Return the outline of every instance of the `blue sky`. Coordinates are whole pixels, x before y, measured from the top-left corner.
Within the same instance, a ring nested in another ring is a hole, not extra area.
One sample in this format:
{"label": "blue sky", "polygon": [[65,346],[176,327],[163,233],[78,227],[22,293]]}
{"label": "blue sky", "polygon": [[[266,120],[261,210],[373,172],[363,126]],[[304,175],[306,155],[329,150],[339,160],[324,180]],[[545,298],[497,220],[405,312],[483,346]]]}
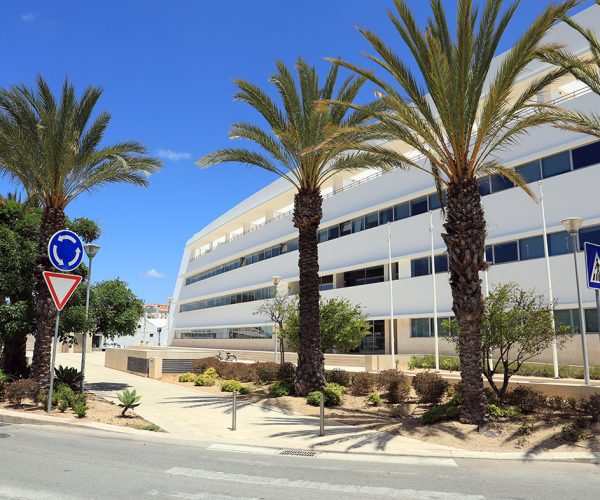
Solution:
{"label": "blue sky", "polygon": [[[99,222],[104,233],[98,243],[103,247],[94,263],[94,280],[122,277],[146,302],[164,302],[172,294],[186,240],[219,215],[274,179],[270,173],[229,164],[202,171],[193,164],[200,156],[228,144],[227,132],[231,122],[258,119],[247,106],[233,101],[233,79],[241,77],[265,86],[278,58],[291,65],[300,54],[324,73],[329,67],[323,56],[340,56],[355,63],[366,64],[361,52],[369,49],[354,25],[371,29],[388,41],[401,55],[407,54],[385,14],[392,0],[262,0],[174,1],[144,0],[61,1],[3,0],[0,7],[0,41],[4,51],[0,87],[22,82],[31,85],[40,73],[57,89],[67,74],[79,90],[92,83],[106,89],[99,107],[113,114],[106,141],[136,139],[146,144],[152,154],[163,156],[164,170],[152,176],[148,190],[119,184],[81,197],[70,205],[67,211],[70,217],[86,216]],[[524,0],[500,49],[507,50],[547,2]],[[416,13],[423,21],[428,11],[426,0],[412,0]],[[15,188],[0,179],[0,194]],[[456,0],[443,2],[453,11]]]}

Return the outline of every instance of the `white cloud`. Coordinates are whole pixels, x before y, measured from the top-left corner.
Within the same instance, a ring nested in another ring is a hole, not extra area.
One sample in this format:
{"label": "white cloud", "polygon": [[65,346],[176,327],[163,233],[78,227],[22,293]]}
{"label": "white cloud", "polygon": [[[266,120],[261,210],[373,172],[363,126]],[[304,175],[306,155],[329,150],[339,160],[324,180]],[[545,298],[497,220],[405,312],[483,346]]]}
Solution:
{"label": "white cloud", "polygon": [[158,156],[165,159],[173,161],[178,161],[183,160],[190,159],[192,155],[187,152],[179,152],[173,151],[169,149],[162,149],[158,151]]}
{"label": "white cloud", "polygon": [[140,275],[144,277],[151,278],[159,279],[166,278],[166,274],[160,272],[155,269],[156,268],[152,268],[145,272],[141,272]]}
{"label": "white cloud", "polygon": [[37,13],[33,12],[26,12],[28,13],[21,14],[20,19],[24,22],[30,23],[34,22],[38,15]]}

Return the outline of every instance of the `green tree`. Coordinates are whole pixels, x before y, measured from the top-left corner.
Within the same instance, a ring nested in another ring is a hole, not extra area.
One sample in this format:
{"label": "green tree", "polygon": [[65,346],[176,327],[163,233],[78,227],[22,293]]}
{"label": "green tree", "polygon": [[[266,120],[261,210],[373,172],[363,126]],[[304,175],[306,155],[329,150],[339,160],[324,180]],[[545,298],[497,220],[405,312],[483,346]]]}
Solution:
{"label": "green tree", "polygon": [[[480,359],[482,342],[481,321],[483,302],[479,272],[485,268],[484,253],[486,222],[478,186],[478,177],[494,174],[507,178],[533,196],[521,176],[498,160],[497,152],[513,145],[533,127],[549,123],[553,115],[537,103],[536,95],[566,71],[561,67],[534,79],[525,86],[520,80],[527,66],[536,60],[540,52],[549,48],[543,40],[549,29],[578,2],[574,0],[550,5],[539,15],[497,66],[491,63],[518,4],[513,2],[503,9],[504,0],[485,0],[481,12],[472,0],[457,0],[456,28],[450,28],[441,0],[429,0],[433,15],[422,30],[406,0],[395,0],[395,10],[387,14],[415,61],[417,70],[413,72],[405,60],[372,31],[359,30],[377,54],[366,56],[390,77],[391,83],[373,72],[350,63],[332,59],[376,84],[386,111],[371,112],[374,122],[346,133],[346,147],[387,156],[388,162],[400,167],[417,169],[431,175],[441,198],[446,197],[445,220],[443,238],[447,246],[453,307],[461,332],[462,421],[473,423],[483,423],[486,410]],[[420,158],[402,153],[401,149],[388,147],[390,143],[403,144],[421,154]],[[359,112],[364,108],[352,104]]]}
{"label": "green tree", "polygon": [[285,347],[284,336],[280,334],[284,330],[284,326],[288,316],[290,308],[293,306],[292,299],[288,293],[280,293],[278,292],[274,298],[264,301],[255,311],[253,314],[263,316],[276,325],[279,338],[281,358],[280,359],[281,363],[285,363]]}
{"label": "green tree", "polygon": [[21,183],[28,197],[42,207],[35,273],[36,321],[36,339],[33,358],[32,376],[41,383],[48,384],[51,342],[56,311],[47,288],[42,278],[42,271],[51,267],[47,254],[47,245],[51,235],[66,226],[65,208],[82,193],[96,190],[109,183],[124,182],[146,187],[149,175],[160,167],[160,162],[148,156],[145,147],[135,141],[127,141],[105,146],[100,145],[110,121],[110,115],[105,112],[92,116],[102,92],[100,88],[89,86],[78,99],[73,86],[66,80],[57,99],[46,82],[40,75],[35,90],[20,84],[0,91],[0,172]]}
{"label": "green tree", "polygon": [[[370,334],[371,328],[366,315],[362,313],[360,306],[352,304],[346,299],[333,298],[321,300],[320,309],[321,351],[325,352],[334,349],[345,352],[358,348],[362,343],[365,337]],[[293,303],[288,309],[281,334],[288,342],[292,348],[298,350],[300,343],[300,321],[297,303]]]}
{"label": "green tree", "polygon": [[323,370],[324,359],[320,349],[319,310],[319,291],[317,230],[322,218],[321,187],[339,171],[364,168],[386,163],[376,153],[349,151],[332,143],[331,139],[341,130],[353,127],[364,120],[366,112],[381,107],[378,102],[365,106],[364,111],[353,111],[339,104],[326,104],[322,100],[335,99],[345,102],[352,102],[365,82],[365,78],[350,76],[335,90],[339,67],[334,64],[322,85],[319,80],[316,70],[300,58],[296,64],[297,80],[287,66],[280,62],[276,62],[277,72],[269,78],[279,94],[282,107],[259,87],[244,80],[234,80],[238,90],[234,99],[247,103],[262,115],[267,125],[266,129],[247,123],[234,123],[229,134],[230,139],[244,139],[259,147],[261,151],[239,148],[226,148],[207,155],[198,161],[199,166],[205,167],[221,163],[234,162],[257,166],[284,178],[295,188],[293,222],[299,233],[299,278],[300,335],[295,393],[305,396],[310,392],[321,388],[325,383]]}
{"label": "green tree", "polygon": [[[566,328],[555,329],[553,321],[554,307],[548,304],[546,297],[531,290],[522,289],[516,283],[505,283],[494,288],[486,299],[482,321],[483,343],[481,355],[482,370],[491,387],[500,400],[504,397],[508,388],[510,378],[518,372],[523,364],[552,346],[555,339],[560,350],[569,339]],[[457,340],[460,334],[456,320],[445,320],[444,328],[454,334],[449,339]],[[502,384],[498,385],[493,376],[497,373],[503,373]]]}

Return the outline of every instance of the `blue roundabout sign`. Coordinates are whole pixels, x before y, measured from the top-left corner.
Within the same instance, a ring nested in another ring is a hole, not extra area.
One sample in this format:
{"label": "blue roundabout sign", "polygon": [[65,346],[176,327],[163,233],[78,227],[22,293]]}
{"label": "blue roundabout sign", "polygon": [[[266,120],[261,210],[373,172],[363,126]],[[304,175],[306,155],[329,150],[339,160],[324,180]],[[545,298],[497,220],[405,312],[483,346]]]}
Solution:
{"label": "blue roundabout sign", "polygon": [[71,230],[60,230],[51,237],[48,244],[48,256],[53,266],[60,271],[71,271],[77,268],[82,262],[84,252],[83,248],[83,244],[79,236]]}

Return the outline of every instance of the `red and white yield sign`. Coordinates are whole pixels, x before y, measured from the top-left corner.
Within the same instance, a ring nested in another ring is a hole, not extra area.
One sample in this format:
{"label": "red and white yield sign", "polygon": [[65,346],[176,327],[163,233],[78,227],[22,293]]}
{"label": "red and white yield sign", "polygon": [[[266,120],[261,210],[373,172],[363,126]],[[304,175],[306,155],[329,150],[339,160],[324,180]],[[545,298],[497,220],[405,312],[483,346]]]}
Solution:
{"label": "red and white yield sign", "polygon": [[45,271],[43,273],[44,279],[49,289],[54,302],[58,310],[61,311],[64,307],[82,280],[81,276]]}

